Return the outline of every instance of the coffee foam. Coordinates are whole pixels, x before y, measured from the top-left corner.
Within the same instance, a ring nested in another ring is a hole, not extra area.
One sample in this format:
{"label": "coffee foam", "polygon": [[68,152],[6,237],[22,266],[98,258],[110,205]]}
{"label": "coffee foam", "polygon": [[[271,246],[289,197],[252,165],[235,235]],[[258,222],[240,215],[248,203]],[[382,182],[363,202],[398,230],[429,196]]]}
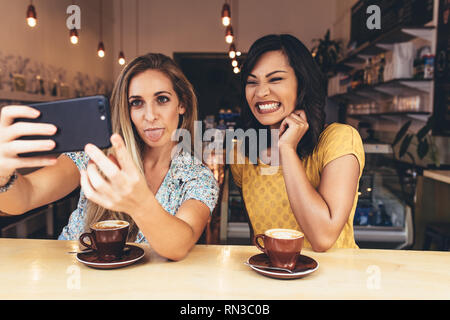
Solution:
{"label": "coffee foam", "polygon": [[270,229],[265,232],[265,236],[266,235],[273,238],[282,239],[294,239],[302,237],[303,235],[302,233],[296,230],[288,229]]}
{"label": "coffee foam", "polygon": [[106,221],[101,221],[96,223],[91,227],[94,229],[117,229],[125,227],[129,225],[129,223],[125,221],[117,220],[104,220]]}

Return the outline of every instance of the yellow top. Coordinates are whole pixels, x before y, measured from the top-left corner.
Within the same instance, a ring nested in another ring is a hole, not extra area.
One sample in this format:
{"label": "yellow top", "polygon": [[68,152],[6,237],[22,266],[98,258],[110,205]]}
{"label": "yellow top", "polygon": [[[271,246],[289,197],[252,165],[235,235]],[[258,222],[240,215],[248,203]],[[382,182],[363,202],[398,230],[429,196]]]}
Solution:
{"label": "yellow top", "polygon": [[[287,228],[302,231],[298,224],[290,206],[281,167],[270,168],[269,166],[258,161],[258,165],[249,164],[247,158],[245,164],[231,164],[231,171],[236,185],[241,188],[245,205],[255,234],[263,233],[267,230],[273,228]],[[321,173],[328,163],[344,155],[353,154],[358,160],[360,167],[360,179],[364,166],[365,160],[363,144],[359,132],[349,125],[334,123],[324,129],[314,150],[307,158],[302,161],[309,181],[316,190],[319,186]],[[356,193],[349,217],[341,233],[332,248],[358,248],[354,240],[353,221],[358,198],[358,194]],[[312,248],[306,236],[304,247]],[[269,175],[267,170],[273,171]]]}

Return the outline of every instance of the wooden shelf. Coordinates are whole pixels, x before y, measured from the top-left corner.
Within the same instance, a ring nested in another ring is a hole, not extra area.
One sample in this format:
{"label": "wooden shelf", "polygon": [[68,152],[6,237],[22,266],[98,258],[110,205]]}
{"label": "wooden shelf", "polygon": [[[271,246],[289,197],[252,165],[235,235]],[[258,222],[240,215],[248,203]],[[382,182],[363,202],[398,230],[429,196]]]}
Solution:
{"label": "wooden shelf", "polygon": [[21,102],[42,102],[58,100],[65,99],[64,97],[58,97],[47,95],[32,94],[30,93],[18,91],[0,91],[0,100],[20,101]]}
{"label": "wooden shelf", "polygon": [[395,79],[385,82],[379,83],[372,85],[362,85],[345,93],[329,96],[329,99],[355,101],[359,101],[380,100],[387,99],[393,96],[400,95],[404,96],[407,95],[412,95],[425,93],[429,93],[433,87],[434,81],[433,79],[420,79],[408,78],[410,79],[401,78],[399,79]]}
{"label": "wooden shelf", "polygon": [[393,49],[393,45],[397,43],[401,43],[410,41],[414,39],[419,38],[432,42],[434,41],[435,30],[434,26],[412,26],[408,27],[398,27],[386,33],[381,35],[373,41],[365,43],[351,52],[344,58],[338,61],[338,69],[343,71],[359,67],[365,62],[367,58],[374,56]]}

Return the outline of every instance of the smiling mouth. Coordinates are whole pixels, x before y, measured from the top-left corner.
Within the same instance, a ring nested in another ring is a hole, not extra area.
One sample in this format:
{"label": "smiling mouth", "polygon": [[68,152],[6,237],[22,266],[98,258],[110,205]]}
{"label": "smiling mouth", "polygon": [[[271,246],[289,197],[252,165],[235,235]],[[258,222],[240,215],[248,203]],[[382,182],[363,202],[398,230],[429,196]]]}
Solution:
{"label": "smiling mouth", "polygon": [[153,142],[155,142],[159,140],[162,137],[165,130],[164,128],[157,128],[153,129],[148,129],[144,130],[146,137]]}
{"label": "smiling mouth", "polygon": [[264,114],[271,113],[276,111],[281,108],[281,103],[279,102],[260,102],[255,104],[256,108],[256,109],[259,113]]}

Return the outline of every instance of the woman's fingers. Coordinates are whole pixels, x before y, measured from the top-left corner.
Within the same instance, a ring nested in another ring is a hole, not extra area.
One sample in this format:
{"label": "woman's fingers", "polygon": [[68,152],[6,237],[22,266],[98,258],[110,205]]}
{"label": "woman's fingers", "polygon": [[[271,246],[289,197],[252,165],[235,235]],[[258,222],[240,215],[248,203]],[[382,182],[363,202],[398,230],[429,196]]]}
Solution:
{"label": "woman's fingers", "polygon": [[95,190],[103,194],[111,195],[112,193],[112,189],[108,182],[100,173],[96,164],[91,161],[90,161],[87,166],[86,170],[88,178],[90,182],[90,183]]}
{"label": "woman's fingers", "polygon": [[116,164],[109,158],[96,146],[88,143],[85,147],[85,151],[90,158],[109,179],[113,179],[115,177],[119,174],[120,170]]}
{"label": "woman's fingers", "polygon": [[131,173],[135,171],[135,166],[133,161],[128,151],[122,138],[119,134],[113,134],[110,139],[114,149],[115,153],[115,157],[117,160],[121,168],[125,171],[129,173]]}
{"label": "woman's fingers", "polygon": [[57,132],[57,128],[54,124],[38,123],[22,122],[18,122],[9,126],[8,130],[2,134],[2,140],[10,141],[18,138],[22,136],[42,135],[49,136],[53,135]]}
{"label": "woman's fingers", "polygon": [[18,158],[8,160],[8,161],[11,165],[9,166],[5,163],[5,167],[7,166],[11,168],[13,170],[17,168],[36,168],[55,165],[57,163],[57,159],[53,156],[37,156],[33,157],[28,157],[30,158],[22,157],[24,158],[16,157]]}
{"label": "woman's fingers", "polygon": [[83,191],[83,192],[88,199],[100,205],[102,205],[102,199],[101,197],[94,188],[91,184],[87,173],[85,170],[81,170],[80,173],[80,184]]}
{"label": "woman's fingers", "polygon": [[16,156],[19,154],[32,152],[49,151],[53,149],[56,145],[53,140],[14,140],[5,144],[2,151],[4,155],[9,156]]}
{"label": "woman's fingers", "polygon": [[27,106],[15,105],[9,105],[11,106],[6,106],[1,109],[0,118],[0,125],[3,126],[8,126],[12,124],[16,118],[32,118],[32,119],[36,118],[40,115],[39,111],[33,108]]}

